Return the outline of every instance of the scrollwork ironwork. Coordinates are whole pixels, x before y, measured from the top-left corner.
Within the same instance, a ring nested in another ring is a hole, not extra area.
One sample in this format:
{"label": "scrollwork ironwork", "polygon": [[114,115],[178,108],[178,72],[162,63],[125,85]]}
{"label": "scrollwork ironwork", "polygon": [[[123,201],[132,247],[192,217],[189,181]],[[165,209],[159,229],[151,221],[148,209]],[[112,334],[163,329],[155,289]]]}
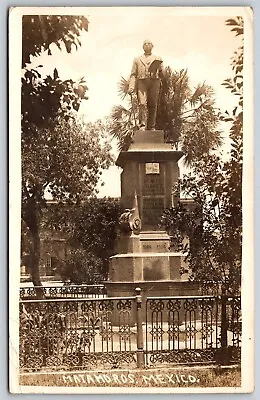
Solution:
{"label": "scrollwork ironwork", "polygon": [[168,310],[173,312],[175,311],[179,311],[181,308],[181,301],[179,300],[174,300],[170,299],[169,301],[168,299],[166,306]]}
{"label": "scrollwork ironwork", "polygon": [[131,300],[127,300],[129,299],[125,300],[119,300],[116,305],[116,306],[119,311],[126,310],[131,310],[132,306],[132,304]]}
{"label": "scrollwork ironwork", "polygon": [[[114,349],[115,357],[117,353],[124,353],[130,349],[135,336],[131,330],[130,323],[135,298],[119,299],[78,299],[72,300],[68,299],[60,300],[29,300],[20,302],[20,367],[25,371],[33,371],[45,368],[57,369],[81,368],[89,354],[104,353],[110,352]],[[121,318],[114,320],[113,311]]]}
{"label": "scrollwork ironwork", "polygon": [[177,349],[179,350],[159,351],[152,351],[148,353],[148,358],[151,364],[159,363],[162,364],[166,363],[175,364],[185,364],[202,363],[215,362],[215,356],[216,350],[212,349],[202,350],[198,349]]}
{"label": "scrollwork ironwork", "polygon": [[[103,285],[58,285],[54,286],[41,286],[40,289],[44,297],[48,299],[51,298],[55,299],[62,298],[102,298],[106,297],[106,287]],[[20,299],[37,299],[37,287],[28,286],[20,288]]]}
{"label": "scrollwork ironwork", "polygon": [[[151,363],[162,362],[190,363],[203,362],[209,360],[214,362],[218,362],[213,356],[221,347],[221,342],[220,338],[222,318],[221,320],[221,313],[220,300],[218,296],[188,296],[190,297],[156,298],[148,298],[146,309],[146,323],[149,324],[149,329],[146,329],[146,352],[151,355]],[[227,304],[227,309],[232,317],[228,327],[228,347],[239,347],[241,337],[240,309],[241,305],[238,298],[229,298]]]}
{"label": "scrollwork ironwork", "polygon": [[151,311],[155,312],[159,312],[163,310],[165,306],[164,300],[153,299],[149,299],[148,302],[149,307]]}
{"label": "scrollwork ironwork", "polygon": [[197,310],[198,304],[197,299],[185,299],[185,300],[183,304],[184,310],[188,311],[192,312],[190,311],[195,311]]}
{"label": "scrollwork ironwork", "polygon": [[[129,365],[136,362],[137,340],[140,330],[140,321],[136,324],[137,309],[136,297],[126,297],[124,298],[78,298],[38,300],[33,299],[20,301],[20,327],[19,331],[20,339],[20,367],[22,371],[38,371],[45,368],[57,370],[68,369],[81,369],[90,366],[97,367],[120,368],[124,365]],[[146,306],[145,352],[151,366],[157,363],[194,363],[215,362],[220,363],[224,360],[237,363],[241,356],[241,303],[240,298],[227,297],[226,305],[228,346],[227,350],[222,347],[220,337],[222,320],[221,315],[222,310],[220,298],[216,296],[200,296],[178,297],[169,297],[147,298]]]}

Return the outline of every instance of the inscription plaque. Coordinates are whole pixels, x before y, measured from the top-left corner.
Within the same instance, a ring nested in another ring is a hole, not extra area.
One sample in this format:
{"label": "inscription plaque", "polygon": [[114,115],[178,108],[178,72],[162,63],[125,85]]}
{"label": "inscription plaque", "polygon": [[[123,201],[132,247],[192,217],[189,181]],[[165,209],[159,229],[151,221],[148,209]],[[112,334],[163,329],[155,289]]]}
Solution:
{"label": "inscription plaque", "polygon": [[145,173],[148,174],[159,174],[160,172],[160,164],[158,163],[146,163],[145,166]]}
{"label": "inscription plaque", "polygon": [[163,177],[160,173],[159,175],[146,175],[144,176],[143,193],[144,196],[148,196],[163,195],[164,193]]}
{"label": "inscription plaque", "polygon": [[168,251],[168,247],[167,243],[157,240],[153,241],[149,241],[151,242],[146,241],[142,243],[142,250],[145,252],[154,252],[158,253],[161,252],[166,252]]}
{"label": "inscription plaque", "polygon": [[164,208],[164,201],[163,197],[153,198],[148,197],[144,197],[143,200],[143,221],[144,225],[153,226],[157,226],[160,222],[161,218]]}
{"label": "inscription plaque", "polygon": [[[157,230],[159,225],[164,208],[165,186],[165,167],[164,163],[155,163],[145,163],[143,171],[142,188],[142,206],[142,216],[143,226],[147,229],[153,229]],[[147,247],[146,251],[157,251],[157,249],[152,250]]]}

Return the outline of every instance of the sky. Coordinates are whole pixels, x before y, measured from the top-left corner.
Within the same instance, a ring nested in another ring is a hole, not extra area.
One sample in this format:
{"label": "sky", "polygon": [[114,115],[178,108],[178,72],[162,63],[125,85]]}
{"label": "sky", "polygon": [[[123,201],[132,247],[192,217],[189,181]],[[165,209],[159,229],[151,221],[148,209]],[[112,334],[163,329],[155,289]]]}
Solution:
{"label": "sky", "polygon": [[[84,76],[87,83],[89,99],[82,102],[79,112],[86,121],[94,121],[109,115],[113,106],[120,103],[120,99],[118,95],[118,83],[121,77],[128,78],[134,57],[142,54],[142,44],[145,39],[149,39],[154,43],[153,53],[161,57],[165,66],[170,66],[173,70],[188,69],[191,85],[195,87],[199,83],[205,82],[214,88],[216,100],[216,104],[223,111],[233,109],[236,99],[221,83],[227,78],[232,76],[231,61],[234,52],[241,44],[241,37],[236,37],[225,24],[225,20],[231,17],[226,15],[216,16],[216,12],[203,16],[197,12],[191,16],[172,8],[111,8],[106,9],[92,8],[86,8],[86,15],[89,21],[89,31],[83,33],[80,39],[82,44],[78,50],[68,54],[53,47],[53,55],[49,56],[45,53],[35,60],[35,65],[43,64],[45,73],[53,73],[53,69],[56,67],[62,79],[71,79],[76,80]],[[120,169],[114,166],[103,174],[102,179],[105,183],[100,189],[99,196],[120,196]]]}

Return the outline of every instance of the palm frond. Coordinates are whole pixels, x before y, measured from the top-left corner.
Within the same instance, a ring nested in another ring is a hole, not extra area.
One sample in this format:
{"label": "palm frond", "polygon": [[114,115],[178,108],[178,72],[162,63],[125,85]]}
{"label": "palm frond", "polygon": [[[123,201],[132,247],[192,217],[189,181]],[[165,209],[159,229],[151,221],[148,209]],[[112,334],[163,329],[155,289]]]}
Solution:
{"label": "palm frond", "polygon": [[112,120],[114,120],[116,122],[120,120],[121,119],[125,118],[125,117],[130,115],[131,111],[131,110],[126,109],[124,106],[120,105],[117,105],[113,107],[111,115]]}
{"label": "palm frond", "polygon": [[210,98],[214,95],[214,91],[212,87],[208,85],[205,84],[205,81],[204,83],[200,84],[196,87],[194,92],[190,99],[190,102],[191,106],[195,106],[198,101],[202,103],[205,98]]}
{"label": "palm frond", "polygon": [[124,150],[124,151],[128,149],[132,141],[134,130],[133,111],[132,106],[128,109],[120,105],[117,106],[113,107],[111,115],[110,133],[112,137],[117,139],[118,143],[118,150],[120,151]]}
{"label": "palm frond", "polygon": [[126,80],[124,77],[121,77],[121,79],[119,83],[118,84],[118,92],[121,99],[124,100],[127,94],[128,94],[129,84],[129,79]]}

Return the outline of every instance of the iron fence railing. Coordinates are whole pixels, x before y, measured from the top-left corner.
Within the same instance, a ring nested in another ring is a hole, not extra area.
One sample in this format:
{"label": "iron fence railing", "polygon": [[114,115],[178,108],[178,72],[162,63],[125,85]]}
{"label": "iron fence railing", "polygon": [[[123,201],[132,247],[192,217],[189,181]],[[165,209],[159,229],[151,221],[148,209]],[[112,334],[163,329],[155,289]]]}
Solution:
{"label": "iron fence railing", "polygon": [[[241,306],[240,297],[214,296],[191,296],[189,297],[153,297],[147,298],[146,307],[146,331],[145,336],[146,364],[151,364],[167,362],[179,364],[213,362],[219,361],[226,362],[239,360],[240,350],[242,325],[241,320]],[[221,351],[226,348],[230,349],[225,352]]]}
{"label": "iron fence railing", "polygon": [[141,290],[137,287],[136,296],[112,298],[47,298],[40,300],[33,298],[20,298],[20,366],[22,371],[35,371],[43,369],[58,370],[134,367],[157,366],[164,363],[179,364],[202,363],[218,363],[222,364],[240,361],[241,329],[241,308],[240,297],[217,296],[161,297],[149,297],[144,301],[141,294]]}
{"label": "iron fence railing", "polygon": [[100,366],[117,367],[135,362],[136,341],[137,329],[133,322],[135,314],[135,297],[126,297],[124,298],[94,299],[74,299],[28,300],[20,301],[20,367],[26,371],[34,371],[42,368],[61,369],[89,368]]}
{"label": "iron fence railing", "polygon": [[57,299],[62,298],[99,298],[106,297],[106,289],[105,285],[100,285],[66,285],[44,286],[25,286],[20,288],[20,299],[37,299],[39,291],[46,298],[53,298]]}

